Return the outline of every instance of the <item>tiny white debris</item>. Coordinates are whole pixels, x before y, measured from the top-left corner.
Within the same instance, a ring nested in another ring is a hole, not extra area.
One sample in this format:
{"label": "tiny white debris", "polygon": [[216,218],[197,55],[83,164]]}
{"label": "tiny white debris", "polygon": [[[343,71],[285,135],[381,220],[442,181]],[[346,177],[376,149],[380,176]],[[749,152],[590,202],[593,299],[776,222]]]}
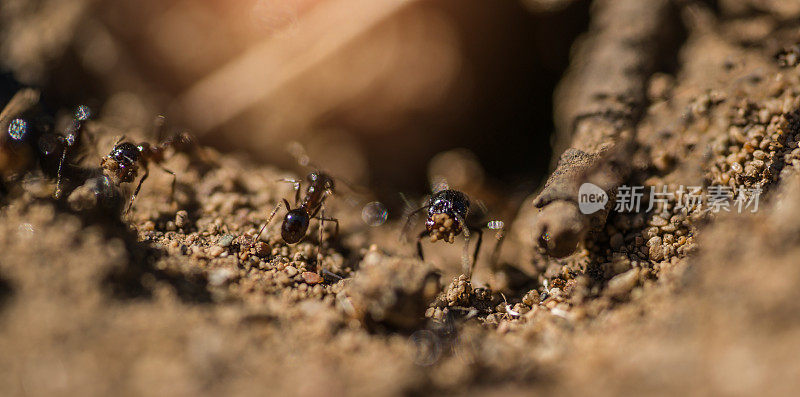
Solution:
{"label": "tiny white debris", "polygon": [[507,304],[505,307],[508,314],[515,317],[519,317],[521,314],[518,312],[513,310],[510,305]]}
{"label": "tiny white debris", "polygon": [[210,285],[215,286],[220,286],[224,284],[234,277],[234,273],[232,270],[225,268],[221,268],[212,270],[208,277],[208,281]]}
{"label": "tiny white debris", "polygon": [[570,319],[570,313],[562,309],[558,308],[551,308],[551,313],[556,316],[567,319]]}
{"label": "tiny white debris", "polygon": [[487,227],[490,229],[494,230],[498,230],[504,228],[504,222],[500,220],[492,220],[487,223]]}

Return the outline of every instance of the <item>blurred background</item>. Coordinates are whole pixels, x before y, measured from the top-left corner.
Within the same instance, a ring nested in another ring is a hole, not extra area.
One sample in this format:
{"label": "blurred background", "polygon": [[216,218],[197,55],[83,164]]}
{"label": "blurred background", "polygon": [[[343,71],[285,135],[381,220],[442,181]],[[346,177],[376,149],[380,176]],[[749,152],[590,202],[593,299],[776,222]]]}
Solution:
{"label": "blurred background", "polygon": [[286,146],[295,141],[302,144],[314,164],[360,185],[370,186],[390,205],[397,205],[397,191],[422,195],[430,189],[428,167],[449,168],[472,164],[476,170],[461,175],[481,179],[501,191],[524,195],[539,186],[551,163],[552,93],[566,67],[572,42],[587,28],[590,4],[585,0],[117,0],[2,0],[1,95],[5,102],[21,84],[41,87],[52,108],[70,107],[82,102],[98,109],[100,116],[127,128],[145,129],[157,114],[164,114],[171,125],[189,128],[204,143],[224,151],[245,153],[253,160],[301,171]]}

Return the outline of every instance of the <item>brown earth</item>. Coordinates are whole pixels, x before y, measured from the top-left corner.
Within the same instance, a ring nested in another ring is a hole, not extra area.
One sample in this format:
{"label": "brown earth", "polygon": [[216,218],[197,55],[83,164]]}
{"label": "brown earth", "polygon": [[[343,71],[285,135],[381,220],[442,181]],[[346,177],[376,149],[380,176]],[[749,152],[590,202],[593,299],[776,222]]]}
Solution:
{"label": "brown earth", "polygon": [[[130,215],[122,223],[90,216],[78,189],[64,204],[47,199],[53,184],[32,173],[14,186],[0,213],[0,388],[3,395],[298,395],[521,394],[792,395],[800,386],[800,260],[800,52],[790,47],[800,40],[799,10],[784,2],[721,1],[717,9],[677,1],[686,31],[675,71],[647,73],[641,114],[626,120],[623,130],[632,129],[621,184],[650,187],[692,185],[763,189],[757,211],[709,213],[701,208],[677,209],[675,203],[646,215],[612,213],[585,232],[575,253],[556,260],[542,252],[535,237],[542,212],[526,199],[506,235],[499,265],[489,266],[493,232],[488,234],[472,281],[461,275],[461,242],[426,244],[426,262],[417,260],[413,244],[398,241],[404,221],[393,216],[382,227],[367,226],[361,216],[369,195],[339,189],[326,210],[342,224],[338,237],[329,227],[320,245],[315,222],[305,241],[291,247],[280,240],[279,221],[273,221],[259,241],[253,240],[264,220],[282,198],[293,197],[292,185],[277,180],[302,176],[207,147],[201,156],[176,154],[164,164],[179,175],[175,203],[168,202],[171,178],[154,167]],[[101,117],[90,124],[99,153],[107,153],[118,135],[138,136],[143,131],[119,125],[118,119]],[[504,193],[486,185],[457,187],[491,201]],[[475,174],[482,170],[459,152],[448,152],[447,158]],[[323,278],[317,276],[317,248],[322,255]],[[577,148],[568,133],[559,144]]]}

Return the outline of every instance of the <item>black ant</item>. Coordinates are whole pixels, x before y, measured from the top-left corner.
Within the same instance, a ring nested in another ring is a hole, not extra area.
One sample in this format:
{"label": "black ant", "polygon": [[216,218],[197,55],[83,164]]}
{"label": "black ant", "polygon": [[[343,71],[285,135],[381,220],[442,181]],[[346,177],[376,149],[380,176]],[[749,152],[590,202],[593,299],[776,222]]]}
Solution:
{"label": "black ant", "polygon": [[[316,219],[320,222],[319,229],[319,242],[322,243],[324,225],[324,221],[335,222],[335,236],[339,234],[339,219],[325,217],[324,203],[329,194],[333,194],[335,185],[332,177],[320,171],[313,171],[306,178],[308,184],[301,202],[300,198],[301,181],[292,179],[284,179],[280,181],[292,183],[295,191],[295,204],[296,208],[292,209],[288,201],[284,199],[277,205],[261,228],[255,239],[257,241],[260,236],[280,208],[281,204],[285,205],[287,212],[281,225],[281,235],[286,244],[296,244],[306,236],[311,219]],[[318,275],[322,273],[321,253],[318,246],[318,264],[317,269]]]}
{"label": "black ant", "polygon": [[[424,206],[413,211],[409,214],[403,230],[407,230],[414,215],[421,211],[426,211],[427,218],[425,223],[426,229],[417,236],[417,254],[420,260],[424,260],[422,245],[422,239],[429,236],[431,242],[444,241],[453,244],[456,236],[463,233],[465,240],[462,262],[464,274],[471,278],[472,273],[481,247],[483,236],[483,228],[467,222],[470,211],[470,201],[467,195],[457,190],[445,189],[435,193],[429,198]],[[470,263],[469,259],[469,244],[472,233],[478,234],[478,240]],[[502,221],[491,221],[490,228],[502,228]],[[502,239],[502,233],[498,233],[498,240]],[[494,249],[498,250],[499,244]]]}
{"label": "black ant", "polygon": [[186,132],[174,136],[155,145],[151,145],[147,142],[142,142],[137,145],[122,138],[115,145],[109,154],[101,159],[100,166],[107,175],[115,179],[117,184],[133,182],[142,168],[144,171],[124,213],[128,214],[144,182],[149,177],[149,163],[157,164],[165,172],[169,173],[172,177],[170,201],[174,200],[174,194],[176,182],[176,173],[165,168],[162,164],[166,159],[166,153],[170,148],[179,151],[184,151],[195,144],[194,139]]}

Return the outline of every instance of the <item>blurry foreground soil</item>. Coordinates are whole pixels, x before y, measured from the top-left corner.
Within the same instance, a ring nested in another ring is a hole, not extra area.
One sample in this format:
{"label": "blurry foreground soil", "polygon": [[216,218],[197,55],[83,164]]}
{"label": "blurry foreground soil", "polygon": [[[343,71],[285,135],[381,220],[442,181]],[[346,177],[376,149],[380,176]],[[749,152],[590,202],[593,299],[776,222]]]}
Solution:
{"label": "blurry foreground soil", "polygon": [[[629,185],[716,185],[764,188],[757,212],[702,214],[664,211],[643,216],[614,215],[575,255],[557,261],[539,254],[529,234],[537,211],[526,201],[508,235],[499,267],[487,267],[492,240],[488,234],[472,285],[460,276],[460,239],[454,246],[426,243],[427,263],[415,259],[413,245],[398,242],[402,220],[371,228],[361,219],[364,202],[335,195],[327,211],[342,223],[338,239],[328,231],[321,247],[325,275],[316,276],[317,230],[313,223],[308,239],[292,247],[281,242],[278,220],[255,242],[258,227],[282,198],[292,198],[291,185],[276,180],[299,175],[210,150],[202,163],[179,153],[165,164],[179,176],[175,205],[168,201],[170,176],[154,168],[126,224],[93,220],[41,198],[48,189],[37,177],[27,179],[0,211],[0,389],[3,395],[345,395],[405,395],[432,392],[505,395],[525,392],[595,395],[679,394],[702,395],[790,395],[800,387],[800,261],[800,52],[782,52],[800,39],[795,12],[778,7],[718,19],[704,8],[683,14],[688,33],[674,74],[659,73],[650,78],[647,110],[638,124]],[[102,117],[91,125],[99,136],[98,153],[107,153],[119,130]]]}

